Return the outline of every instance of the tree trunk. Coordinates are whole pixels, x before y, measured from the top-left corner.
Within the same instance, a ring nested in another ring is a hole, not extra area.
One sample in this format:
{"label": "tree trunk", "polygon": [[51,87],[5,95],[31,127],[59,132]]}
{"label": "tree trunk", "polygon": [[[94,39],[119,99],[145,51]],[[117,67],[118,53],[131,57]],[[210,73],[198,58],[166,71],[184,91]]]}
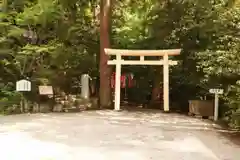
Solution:
{"label": "tree trunk", "polygon": [[2,3],[2,12],[6,13],[8,9],[8,0],[3,0]]}
{"label": "tree trunk", "polygon": [[110,76],[111,72],[109,66],[107,65],[108,57],[105,53],[104,49],[110,47],[110,30],[111,10],[111,0],[101,0],[101,7],[100,5],[101,10],[100,17],[101,15],[100,22],[100,61],[99,65],[100,71],[100,93],[99,91],[100,97],[100,107],[109,107],[111,104],[111,95],[110,80]]}

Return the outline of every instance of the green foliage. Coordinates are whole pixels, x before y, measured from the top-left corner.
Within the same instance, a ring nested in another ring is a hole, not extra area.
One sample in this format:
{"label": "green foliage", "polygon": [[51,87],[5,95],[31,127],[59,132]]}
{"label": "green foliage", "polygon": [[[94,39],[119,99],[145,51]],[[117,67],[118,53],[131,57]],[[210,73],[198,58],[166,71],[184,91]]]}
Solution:
{"label": "green foliage", "polygon": [[[13,84],[18,80],[24,78],[28,78],[32,81],[33,87],[32,95],[25,97],[35,102],[38,93],[37,90],[37,85],[42,84],[47,84],[55,86],[67,92],[73,92],[72,87],[74,85],[78,87],[80,86],[80,75],[83,73],[88,73],[92,76],[96,76],[96,55],[98,52],[98,40],[96,32],[97,32],[94,17],[90,11],[94,9],[96,2],[86,3],[79,0],[74,1],[62,0],[61,1],[55,0],[46,1],[44,0],[19,0],[15,1],[1,1],[1,4],[3,12],[0,13],[0,68],[1,81],[4,86],[10,82]],[[13,100],[15,96],[14,85],[10,88],[1,89],[1,97],[3,97],[1,101],[19,104],[19,103]]]}
{"label": "green foliage", "polygon": [[22,96],[21,94],[15,91],[13,91],[13,86],[15,86],[11,83],[8,83],[5,87],[2,83],[0,90],[0,114],[8,114],[10,110],[14,110],[18,108],[19,110],[20,106],[21,96]]}
{"label": "green foliage", "polygon": [[231,109],[227,112],[225,114],[228,120],[232,122],[230,123],[235,126],[239,126],[240,118],[239,114],[240,106],[239,96],[240,92],[239,87],[239,80],[240,76],[239,72],[240,64],[239,66],[240,56],[240,40],[239,36],[240,30],[240,8],[236,6],[224,11],[219,15],[218,24],[219,25],[216,32],[217,39],[213,41],[212,45],[206,50],[197,54],[198,60],[199,60],[198,64],[199,70],[203,72],[204,76],[202,79],[203,83],[208,84],[213,84],[213,83],[217,84],[225,89],[225,95],[223,98],[226,105]]}

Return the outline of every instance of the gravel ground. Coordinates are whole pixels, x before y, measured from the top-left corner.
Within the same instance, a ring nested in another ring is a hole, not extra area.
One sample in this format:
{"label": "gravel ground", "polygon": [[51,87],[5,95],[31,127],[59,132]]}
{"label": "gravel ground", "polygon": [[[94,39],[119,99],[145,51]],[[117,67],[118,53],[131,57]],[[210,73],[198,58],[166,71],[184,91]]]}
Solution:
{"label": "gravel ground", "polygon": [[230,134],[208,121],[189,117],[177,114],[166,114],[154,111],[134,111],[136,112],[127,111],[117,112],[109,110],[103,110],[101,111],[89,111],[78,113],[42,114],[22,115],[6,116],[0,117],[0,142],[1,160],[96,160],[194,160],[240,160],[240,146],[223,134]]}

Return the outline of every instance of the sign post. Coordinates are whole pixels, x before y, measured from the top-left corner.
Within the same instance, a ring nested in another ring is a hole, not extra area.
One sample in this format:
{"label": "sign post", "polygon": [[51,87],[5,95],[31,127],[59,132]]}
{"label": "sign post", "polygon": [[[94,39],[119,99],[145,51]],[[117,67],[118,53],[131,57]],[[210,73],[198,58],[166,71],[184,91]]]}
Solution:
{"label": "sign post", "polygon": [[54,105],[54,97],[53,86],[47,85],[41,85],[43,86],[38,86],[40,98],[40,101],[38,107],[38,112],[42,112],[42,111],[44,112],[53,111]]}
{"label": "sign post", "polygon": [[[30,92],[31,90],[31,82],[27,80],[23,80],[25,79],[21,80],[20,80],[16,82],[16,91],[21,92]],[[25,100],[23,95],[22,94],[21,101],[21,112],[24,112],[25,110],[26,107],[27,109],[27,104],[26,100]]]}
{"label": "sign post", "polygon": [[219,94],[223,94],[224,90],[223,92],[223,89],[211,89],[210,88],[209,93],[215,94],[214,107],[214,121],[217,121],[218,119],[219,105]]}

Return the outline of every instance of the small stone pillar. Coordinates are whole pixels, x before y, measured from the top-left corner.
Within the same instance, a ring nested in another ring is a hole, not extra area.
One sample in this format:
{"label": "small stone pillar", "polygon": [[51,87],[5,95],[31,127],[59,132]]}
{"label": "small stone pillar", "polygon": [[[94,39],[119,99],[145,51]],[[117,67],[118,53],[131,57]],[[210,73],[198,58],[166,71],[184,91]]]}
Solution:
{"label": "small stone pillar", "polygon": [[89,99],[89,75],[87,74],[83,74],[81,77],[81,97],[85,99]]}

